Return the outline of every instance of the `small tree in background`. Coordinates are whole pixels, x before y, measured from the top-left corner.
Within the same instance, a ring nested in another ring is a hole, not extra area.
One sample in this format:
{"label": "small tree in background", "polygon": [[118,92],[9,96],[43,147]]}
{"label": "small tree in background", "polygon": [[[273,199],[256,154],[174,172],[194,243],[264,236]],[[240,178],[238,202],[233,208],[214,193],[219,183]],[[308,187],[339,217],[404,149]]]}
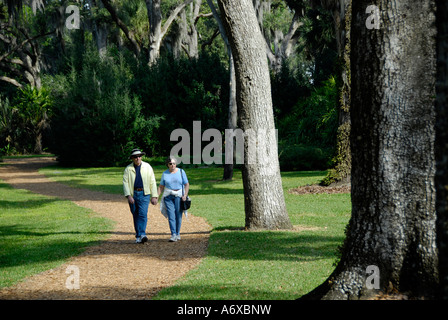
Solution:
{"label": "small tree in background", "polygon": [[29,85],[19,89],[14,108],[18,118],[17,124],[22,132],[18,138],[21,142],[21,146],[30,146],[25,151],[32,152],[36,154],[41,154],[43,151],[42,139],[44,131],[50,127],[50,118],[52,111],[52,100],[48,90],[43,87],[38,89]]}

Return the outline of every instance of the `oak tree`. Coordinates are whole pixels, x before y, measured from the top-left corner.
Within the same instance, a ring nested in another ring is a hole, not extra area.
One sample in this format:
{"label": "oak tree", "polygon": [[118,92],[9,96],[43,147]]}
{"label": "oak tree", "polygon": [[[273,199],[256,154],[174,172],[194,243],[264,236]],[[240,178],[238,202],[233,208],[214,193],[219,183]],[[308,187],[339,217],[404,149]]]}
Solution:
{"label": "oak tree", "polygon": [[436,203],[437,215],[437,238],[439,253],[439,279],[440,283],[438,293],[438,298],[444,299],[448,299],[448,133],[447,129],[448,125],[448,31],[448,3],[443,0],[437,0],[437,22],[438,36],[437,49],[438,67],[437,80],[436,127],[436,179],[437,199]]}
{"label": "oak tree", "polygon": [[[436,242],[435,186],[434,182],[435,166],[434,148],[435,130],[435,74],[436,70],[435,53],[435,0],[361,0],[352,2],[351,51],[352,98],[350,111],[352,128],[351,135],[352,159],[352,216],[348,226],[340,260],[335,270],[324,283],[303,298],[346,299],[356,299],[371,296],[381,292],[403,292],[416,297],[432,297],[438,281],[438,258]],[[369,28],[365,20],[372,16],[366,13],[366,8],[373,4],[378,8],[379,28]],[[377,270],[378,283],[371,287],[371,270]]]}
{"label": "oak tree", "polygon": [[247,134],[244,146],[243,180],[246,218],[246,227],[250,229],[283,229],[292,227],[286,208],[281,180],[273,113],[269,70],[265,48],[265,41],[259,27],[253,4],[250,0],[233,1],[229,0],[218,1],[222,18],[231,47],[234,60],[236,81],[236,97],[238,112],[238,126]]}

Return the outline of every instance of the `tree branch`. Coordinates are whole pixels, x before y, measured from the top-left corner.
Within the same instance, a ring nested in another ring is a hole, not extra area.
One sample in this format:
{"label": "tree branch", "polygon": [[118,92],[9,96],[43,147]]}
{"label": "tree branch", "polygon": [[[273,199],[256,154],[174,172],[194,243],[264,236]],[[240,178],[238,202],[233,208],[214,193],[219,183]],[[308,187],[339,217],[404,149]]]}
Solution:
{"label": "tree branch", "polygon": [[299,27],[303,25],[303,22],[298,21],[301,15],[297,12],[296,11],[293,18],[288,32],[284,38],[282,45],[282,50],[285,54],[285,56],[289,56],[290,52],[291,52],[292,48],[297,41],[296,31],[297,31]]}
{"label": "tree branch", "polygon": [[34,36],[36,37],[29,38],[23,41],[19,44],[14,46],[12,49],[0,56],[0,61],[1,61],[6,58],[14,52],[18,50],[24,46],[28,43],[37,39],[51,34],[55,32],[55,30],[52,31],[41,35]]}
{"label": "tree branch", "polygon": [[132,31],[131,32],[120,18],[119,18],[115,9],[108,0],[101,0],[104,6],[108,11],[115,22],[123,32],[127,38],[131,43],[133,46],[134,50],[133,50],[136,55],[139,56],[141,51],[140,45],[136,41]]}
{"label": "tree branch", "polygon": [[14,85],[15,86],[19,88],[21,88],[24,86],[21,84],[16,80],[6,76],[0,76],[0,81],[4,81]]}
{"label": "tree branch", "polygon": [[220,34],[220,32],[219,28],[217,28],[212,36],[209,40],[203,42],[201,46],[204,51],[205,47],[211,45],[216,37]]}
{"label": "tree branch", "polygon": [[[211,10],[214,17],[218,24],[219,31],[229,51],[230,46],[228,38],[226,33],[225,28],[223,24],[220,16],[212,0],[207,0],[207,2]],[[231,55],[230,51],[229,53],[229,57]]]}
{"label": "tree branch", "polygon": [[209,12],[211,13],[204,14],[200,14],[196,16],[194,23],[196,25],[200,18],[208,18],[213,16],[213,12]]}
{"label": "tree branch", "polygon": [[163,38],[171,25],[179,13],[180,11],[184,9],[186,5],[190,4],[193,0],[186,0],[186,1],[178,6],[174,9],[162,28],[161,33],[161,38]]}

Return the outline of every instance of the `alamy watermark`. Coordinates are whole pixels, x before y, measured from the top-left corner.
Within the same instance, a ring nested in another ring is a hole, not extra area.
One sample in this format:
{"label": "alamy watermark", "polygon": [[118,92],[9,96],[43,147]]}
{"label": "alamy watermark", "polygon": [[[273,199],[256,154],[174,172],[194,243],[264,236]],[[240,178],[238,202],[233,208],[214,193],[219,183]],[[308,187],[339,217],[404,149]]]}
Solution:
{"label": "alamy watermark", "polygon": [[66,14],[70,14],[70,16],[66,18],[65,24],[66,28],[70,30],[75,29],[79,29],[80,27],[80,16],[79,7],[75,5],[69,5],[68,7],[67,5],[65,12]]}
{"label": "alamy watermark", "polygon": [[[271,166],[270,162],[275,156],[278,160],[278,130],[264,128],[243,130],[239,128],[233,129],[226,129],[224,135],[224,144],[223,143],[223,134],[217,129],[213,128],[205,130],[202,134],[201,125],[201,121],[193,121],[193,130],[192,137],[186,129],[180,128],[173,130],[170,136],[170,141],[178,141],[178,143],[171,148],[170,155],[176,157],[178,161],[187,164],[223,164],[223,145],[224,147],[224,164],[257,164],[267,166]],[[210,142],[203,149],[202,142]],[[246,144],[247,152],[243,152]]]}
{"label": "alamy watermark", "polygon": [[372,29],[380,29],[380,12],[379,8],[375,5],[369,5],[366,9],[365,13],[369,14],[368,18],[366,20],[365,24],[367,28],[367,29],[371,30]]}
{"label": "alamy watermark", "polygon": [[76,290],[80,289],[80,270],[78,266],[74,265],[68,265],[66,269],[65,273],[69,275],[66,279],[65,286],[68,290]]}
{"label": "alamy watermark", "polygon": [[[71,15],[66,18],[65,25],[67,29],[71,30],[80,28],[80,11],[78,6],[74,5],[70,5],[66,7],[65,13]],[[368,29],[380,29],[380,12],[379,8],[375,5],[369,5],[366,9],[365,13],[369,14],[368,18],[366,19],[365,24]]]}
{"label": "alamy watermark", "polygon": [[366,285],[367,289],[376,289],[376,290],[380,289],[380,271],[378,266],[374,265],[368,265],[366,269],[366,274],[370,274],[369,275],[366,279]]}

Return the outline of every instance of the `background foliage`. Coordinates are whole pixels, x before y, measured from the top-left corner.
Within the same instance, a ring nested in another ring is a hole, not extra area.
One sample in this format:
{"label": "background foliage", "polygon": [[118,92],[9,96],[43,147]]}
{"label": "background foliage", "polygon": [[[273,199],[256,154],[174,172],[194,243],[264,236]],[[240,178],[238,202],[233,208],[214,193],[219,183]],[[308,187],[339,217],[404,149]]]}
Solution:
{"label": "background foliage", "polygon": [[[0,41],[0,49],[8,54],[8,59],[1,61],[0,76],[13,78],[22,86],[16,87],[10,82],[2,82],[0,89],[0,149],[2,154],[55,153],[63,165],[78,166],[112,166],[125,164],[130,150],[138,146],[153,157],[167,155],[175,142],[170,141],[170,133],[177,128],[184,128],[191,132],[193,121],[201,120],[202,131],[214,127],[223,132],[227,128],[229,107],[229,64],[226,47],[218,31],[218,25],[205,1],[201,5],[198,16],[194,17],[190,7],[183,10],[174,20],[163,40],[159,59],[153,64],[148,63],[148,53],[150,49],[148,17],[145,2],[141,0],[125,1],[115,0],[110,2],[120,20],[129,30],[128,36],[104,6],[88,0],[81,8],[81,29],[69,30],[63,26],[67,17],[62,11],[71,1],[48,1],[34,12],[31,8],[32,1],[25,1],[13,6],[8,2],[0,1],[0,19],[9,26],[1,30],[2,38],[26,43],[29,52],[34,50],[38,65],[28,67],[33,73],[33,84],[26,84],[30,75],[16,63],[13,70],[8,63],[22,59],[23,65],[27,60],[25,54],[5,41]],[[271,70],[272,94],[276,124],[279,132],[281,168],[289,170],[324,169],[329,166],[334,153],[337,118],[336,90],[333,78],[336,54],[331,14],[315,5],[312,9],[306,1],[277,1],[262,1],[264,11],[258,11],[261,27],[272,52],[282,63]],[[294,10],[298,10],[300,26],[294,34],[293,50],[287,56],[279,50],[292,22]],[[162,1],[162,26],[166,25],[168,17],[182,1]],[[136,56],[130,41],[131,35],[140,48],[141,54]],[[197,53],[192,52],[194,35],[197,34]],[[106,40],[101,43],[101,31]]]}

